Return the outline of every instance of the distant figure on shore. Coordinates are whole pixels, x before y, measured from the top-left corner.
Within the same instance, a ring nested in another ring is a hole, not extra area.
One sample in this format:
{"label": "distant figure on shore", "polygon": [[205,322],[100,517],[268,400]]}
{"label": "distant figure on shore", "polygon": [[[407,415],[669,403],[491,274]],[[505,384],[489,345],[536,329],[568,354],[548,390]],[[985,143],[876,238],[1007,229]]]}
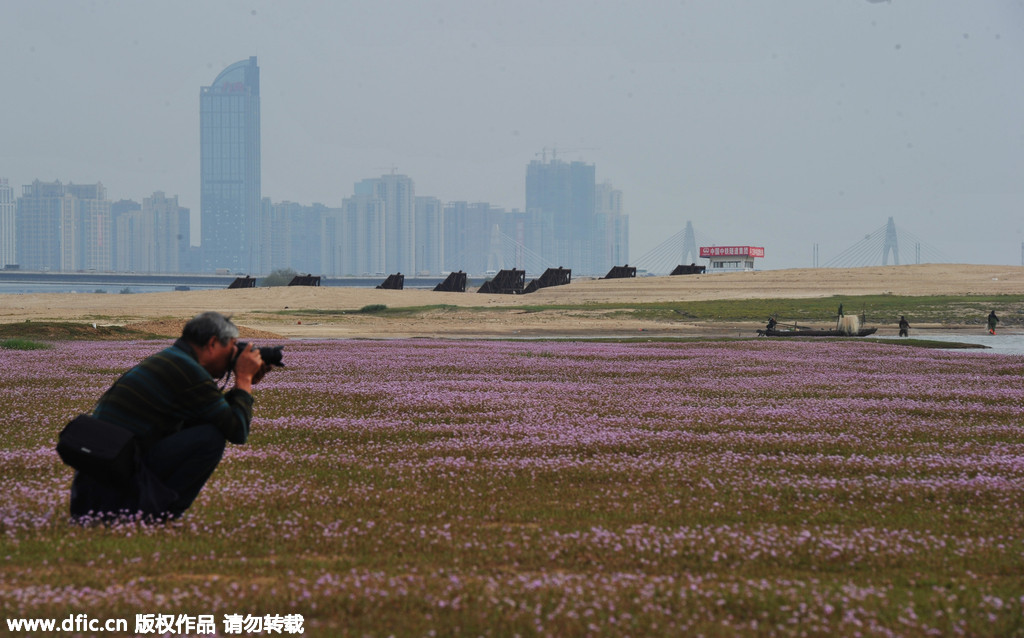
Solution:
{"label": "distant figure on shore", "polygon": [[990,312],[987,320],[987,324],[989,333],[993,335],[996,334],[995,329],[999,319],[996,315],[994,310]]}
{"label": "distant figure on shore", "polygon": [[905,318],[905,316],[901,315],[899,323],[899,337],[908,337],[910,324]]}

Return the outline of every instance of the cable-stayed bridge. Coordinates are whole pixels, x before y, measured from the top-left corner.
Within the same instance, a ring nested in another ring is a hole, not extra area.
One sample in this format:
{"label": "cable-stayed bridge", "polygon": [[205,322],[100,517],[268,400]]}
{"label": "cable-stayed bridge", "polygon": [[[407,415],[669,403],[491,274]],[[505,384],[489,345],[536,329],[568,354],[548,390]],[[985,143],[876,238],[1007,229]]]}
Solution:
{"label": "cable-stayed bridge", "polygon": [[[861,240],[830,260],[824,263],[822,267],[833,268],[844,268],[886,265],[899,265],[929,263],[950,263],[954,261],[936,248],[924,242],[914,234],[895,225],[893,217],[889,217],[886,224],[870,233]],[[902,246],[903,251],[902,256],[900,250]]]}
{"label": "cable-stayed bridge", "polygon": [[495,226],[492,230],[490,248],[488,258],[488,271],[496,271],[508,268],[515,268],[524,270],[529,276],[536,276],[553,266],[539,254],[529,249],[522,243],[500,231],[499,227]]}
{"label": "cable-stayed bridge", "polygon": [[[825,263],[820,267],[840,268],[929,263],[954,263],[951,258],[905,229],[896,226],[890,216],[886,224],[868,234],[864,238]],[[684,265],[699,262],[699,246],[714,246],[720,244],[710,238],[699,234],[694,230],[692,222],[688,221],[684,229],[676,233],[647,253],[635,260],[635,265],[651,274],[660,275],[668,274],[678,265]],[[815,267],[819,267],[817,258],[817,245],[815,245]]]}
{"label": "cable-stayed bridge", "polygon": [[672,272],[677,265],[696,264],[700,260],[699,245],[710,246],[719,244],[706,236],[698,235],[693,227],[692,222],[687,221],[685,228],[673,235],[650,251],[635,260],[634,264],[639,269],[646,270],[649,274],[666,275]]}
{"label": "cable-stayed bridge", "polygon": [[[822,264],[818,264],[816,244],[814,267],[842,268],[929,263],[951,263],[955,261],[912,233],[896,225],[890,216],[886,224],[876,229],[838,255]],[[717,240],[696,232],[691,221],[687,221],[685,228],[679,231],[633,262],[634,266],[653,275],[667,275],[680,265],[695,264],[700,261],[699,247],[721,245]],[[486,269],[496,271],[506,268],[525,269],[529,275],[536,276],[557,264],[548,263],[543,257],[503,232],[497,226],[492,229]]]}

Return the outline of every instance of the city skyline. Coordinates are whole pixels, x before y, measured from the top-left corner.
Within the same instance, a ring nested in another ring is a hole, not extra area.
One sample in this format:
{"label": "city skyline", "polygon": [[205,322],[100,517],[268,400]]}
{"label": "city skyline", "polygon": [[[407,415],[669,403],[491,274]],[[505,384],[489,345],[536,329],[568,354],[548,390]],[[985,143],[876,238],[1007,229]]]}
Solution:
{"label": "city skyline", "polygon": [[810,266],[814,254],[824,263],[891,218],[957,261],[1018,264],[1024,235],[1024,143],[1024,72],[1016,62],[1024,52],[1024,9],[1019,2],[997,1],[968,5],[950,0],[822,3],[811,0],[764,4],[735,0],[703,4],[651,0],[642,12],[613,1],[567,0],[555,7],[533,0],[508,5],[446,0],[427,3],[225,2],[202,4],[107,2],[50,9],[37,3],[16,3],[4,14],[9,30],[0,45],[0,85],[12,94],[0,127],[0,172],[16,190],[35,179],[104,184],[110,193],[139,201],[161,190],[198,215],[200,208],[199,126],[194,91],[235,61],[256,54],[267,89],[262,96],[263,142],[262,193],[274,200],[339,205],[354,182],[396,170],[416,180],[417,193],[451,201],[486,202],[508,210],[525,207],[525,165],[558,147],[558,158],[590,162],[623,193],[631,224],[631,254],[640,257],[692,221],[703,243],[765,245],[764,268]]}
{"label": "city skyline", "polygon": [[[329,276],[377,276],[386,272],[430,277],[457,270],[479,276],[513,267],[537,276],[556,265],[585,276],[601,275],[628,261],[629,217],[621,212],[622,193],[607,182],[595,184],[595,166],[553,159],[543,162],[535,160],[528,165],[530,209],[508,211],[486,203],[444,202],[435,197],[415,195],[415,182],[407,176],[394,173],[360,181],[339,208],[262,199],[251,215],[251,236],[257,239],[248,252],[244,240],[221,246],[215,234],[210,246],[189,246],[190,210],[159,191],[139,203],[128,199],[111,200],[103,183],[87,185],[36,181],[22,188],[22,196],[14,199],[5,179],[0,185],[0,240],[10,239],[6,226],[11,222],[18,240],[14,251],[4,253],[3,268],[61,272],[226,273],[264,275],[283,268]],[[222,226],[230,238],[244,212],[244,197],[234,202],[217,202],[229,223],[223,224],[211,212],[208,226]],[[241,193],[232,168],[245,153],[229,152],[224,160],[230,197]],[[223,133],[210,136],[232,138]]]}
{"label": "city skyline", "polygon": [[[330,275],[395,274],[442,275],[445,263],[456,263],[450,268],[479,273],[508,268],[543,270],[558,264],[590,276],[606,272],[618,257],[628,258],[628,215],[621,214],[622,193],[602,183],[599,207],[595,165],[578,162],[565,163],[554,156],[528,164],[526,212],[472,209],[480,219],[464,216],[435,197],[417,196],[412,178],[396,172],[355,182],[352,197],[344,199],[339,207],[273,201],[261,196],[260,69],[255,55],[228,65],[199,94],[201,223],[191,224],[191,211],[159,190],[139,203],[130,199],[110,200],[101,181],[91,185],[34,180],[15,201],[6,178],[0,184],[0,250],[3,267],[53,271],[142,272],[228,272],[263,275],[275,269],[293,269]],[[200,226],[199,241],[190,247],[194,226]],[[457,262],[459,257],[477,265],[478,269]],[[446,252],[445,237],[453,242]]]}

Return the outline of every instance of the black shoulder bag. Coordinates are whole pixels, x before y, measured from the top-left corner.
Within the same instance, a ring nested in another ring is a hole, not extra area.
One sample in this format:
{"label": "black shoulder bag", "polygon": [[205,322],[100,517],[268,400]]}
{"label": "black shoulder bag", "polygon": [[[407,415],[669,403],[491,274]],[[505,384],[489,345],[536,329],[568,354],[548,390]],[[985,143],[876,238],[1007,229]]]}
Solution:
{"label": "black shoulder bag", "polygon": [[125,428],[96,419],[89,415],[84,414],[77,417],[67,424],[60,433],[56,450],[64,463],[96,479],[113,484],[122,484],[130,481],[136,472],[138,463],[138,447],[135,434]]}

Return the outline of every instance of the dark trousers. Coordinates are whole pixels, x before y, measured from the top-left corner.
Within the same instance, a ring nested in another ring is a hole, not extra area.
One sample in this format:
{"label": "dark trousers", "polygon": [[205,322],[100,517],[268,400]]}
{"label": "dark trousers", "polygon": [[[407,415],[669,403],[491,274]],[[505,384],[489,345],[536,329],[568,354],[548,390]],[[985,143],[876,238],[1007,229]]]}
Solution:
{"label": "dark trousers", "polygon": [[71,490],[71,516],[76,517],[88,516],[106,519],[141,513],[146,517],[178,518],[189,508],[221,460],[225,447],[225,437],[212,424],[187,428],[160,440],[144,454],[138,470],[129,485],[110,485],[76,471]]}

